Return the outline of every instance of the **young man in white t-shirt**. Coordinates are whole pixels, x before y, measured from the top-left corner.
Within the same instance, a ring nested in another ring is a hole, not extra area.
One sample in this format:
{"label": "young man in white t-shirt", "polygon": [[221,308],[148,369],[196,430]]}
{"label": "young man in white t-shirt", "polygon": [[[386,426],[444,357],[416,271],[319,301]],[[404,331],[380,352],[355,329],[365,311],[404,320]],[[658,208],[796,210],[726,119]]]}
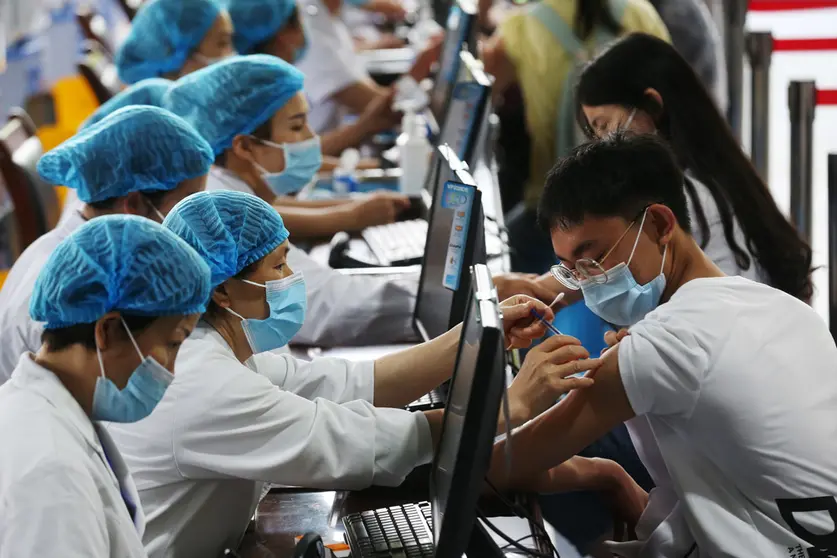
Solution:
{"label": "young man in white t-shirt", "polygon": [[[555,271],[566,285],[582,290],[587,305],[605,320],[630,330],[603,357],[592,387],[576,393],[514,434],[512,469],[506,472],[502,443],[495,447],[491,476],[502,485],[546,492],[573,489],[579,463],[571,456],[625,420],[641,457],[657,485],[646,507],[631,520],[639,540],[611,546],[617,556],[792,558],[837,556],[837,348],[825,324],[809,306],[778,290],[740,277],[727,277],[705,256],[691,236],[682,175],[670,150],[653,136],[616,136],[580,147],[550,171],[540,206],[540,222],[550,230],[554,251],[562,263]],[[642,493],[634,501],[644,504]]]}

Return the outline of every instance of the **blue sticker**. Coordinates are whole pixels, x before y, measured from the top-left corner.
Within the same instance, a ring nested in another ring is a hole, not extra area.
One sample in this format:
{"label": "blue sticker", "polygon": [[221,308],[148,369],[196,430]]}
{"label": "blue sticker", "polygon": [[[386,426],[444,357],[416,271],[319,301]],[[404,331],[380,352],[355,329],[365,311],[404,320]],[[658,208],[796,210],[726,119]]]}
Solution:
{"label": "blue sticker", "polygon": [[467,241],[467,236],[470,217],[473,204],[475,188],[459,183],[447,181],[444,186],[441,202],[441,208],[454,210],[443,276],[443,286],[455,292],[459,287],[462,270],[463,257]]}

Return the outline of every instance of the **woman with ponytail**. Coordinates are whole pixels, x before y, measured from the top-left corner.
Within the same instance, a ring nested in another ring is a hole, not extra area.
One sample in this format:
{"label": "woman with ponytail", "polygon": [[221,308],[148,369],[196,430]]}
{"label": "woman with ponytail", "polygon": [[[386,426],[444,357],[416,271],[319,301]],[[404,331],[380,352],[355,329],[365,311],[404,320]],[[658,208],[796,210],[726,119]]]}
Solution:
{"label": "woman with ponytail", "polygon": [[645,34],[634,34],[621,39],[589,64],[581,74],[576,95],[578,122],[589,138],[600,137],[618,129],[628,129],[640,133],[657,133],[670,144],[686,174],[685,188],[696,239],[706,254],[728,275],[739,275],[768,284],[808,303],[813,293],[811,277],[812,250],[779,210],[767,187],[734,137],[707,90],[687,62],[666,42]]}

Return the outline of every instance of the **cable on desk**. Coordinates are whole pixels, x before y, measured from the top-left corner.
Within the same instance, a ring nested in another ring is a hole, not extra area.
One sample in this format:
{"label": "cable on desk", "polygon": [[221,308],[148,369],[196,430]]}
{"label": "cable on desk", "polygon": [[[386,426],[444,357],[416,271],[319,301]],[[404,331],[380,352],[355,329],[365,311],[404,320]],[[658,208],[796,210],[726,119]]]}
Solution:
{"label": "cable on desk", "polygon": [[555,555],[560,557],[545,528],[532,518],[528,512],[523,506],[511,501],[502,494],[486,476],[485,482],[503,504],[507,507],[517,516],[526,520],[539,532],[538,535],[548,543]]}
{"label": "cable on desk", "polygon": [[[529,533],[531,534],[518,538],[514,542],[519,544],[526,540],[530,538],[534,538],[537,536],[533,533]],[[501,551],[504,550],[514,547],[511,543],[507,543],[507,544],[501,547],[500,548]]]}
{"label": "cable on desk", "polygon": [[477,512],[478,519],[482,520],[488,528],[508,543],[506,547],[512,547],[522,552],[526,555],[535,558],[561,558],[551,541],[547,539],[552,552],[548,554],[540,552],[536,550],[527,548],[507,535],[492,523],[478,507]]}

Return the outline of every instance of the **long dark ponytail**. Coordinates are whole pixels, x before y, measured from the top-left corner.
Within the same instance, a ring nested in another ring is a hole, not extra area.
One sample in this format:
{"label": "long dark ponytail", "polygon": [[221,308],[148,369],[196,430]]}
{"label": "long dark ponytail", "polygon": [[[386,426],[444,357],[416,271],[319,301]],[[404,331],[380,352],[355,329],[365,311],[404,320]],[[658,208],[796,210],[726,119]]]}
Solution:
{"label": "long dark ponytail", "polygon": [[582,40],[586,40],[591,34],[596,27],[604,27],[615,35],[621,34],[622,29],[620,24],[614,17],[611,12],[609,0],[576,0],[576,16],[574,24],[574,30],[577,36]]}
{"label": "long dark ponytail", "polygon": [[[671,145],[684,169],[688,170],[709,189],[718,207],[726,240],[733,252],[740,268],[748,269],[753,262],[747,252],[735,239],[733,217],[737,218],[745,238],[746,247],[766,274],[771,285],[808,303],[813,293],[812,278],[812,250],[779,210],[769,190],[743,151],[703,85],[688,63],[666,42],[646,34],[632,34],[616,42],[583,70],[578,84],[578,123],[589,137],[594,136],[581,107],[614,104],[643,110],[654,118],[658,131]],[[706,220],[692,185],[687,183],[687,190],[699,211],[699,223],[705,231]],[[648,89],[655,89],[662,99],[662,106],[647,94]]]}

